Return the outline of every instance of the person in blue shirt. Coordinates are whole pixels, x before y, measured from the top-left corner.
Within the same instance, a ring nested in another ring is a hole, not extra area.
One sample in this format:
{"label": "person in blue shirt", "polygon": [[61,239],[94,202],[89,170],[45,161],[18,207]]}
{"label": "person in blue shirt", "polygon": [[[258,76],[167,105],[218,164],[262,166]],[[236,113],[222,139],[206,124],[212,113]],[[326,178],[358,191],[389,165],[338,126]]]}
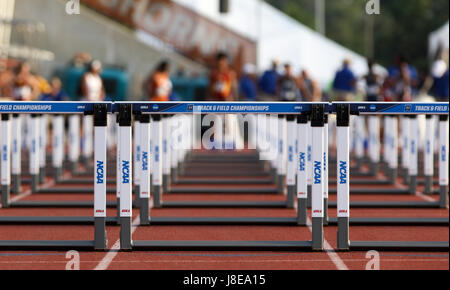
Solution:
{"label": "person in blue shirt", "polygon": [[437,101],[445,101],[445,102],[449,101],[449,69],[447,68],[444,73],[438,72],[440,73],[434,73],[433,76],[433,85],[431,89],[431,94],[435,97]]}
{"label": "person in blue shirt", "polygon": [[257,97],[257,86],[255,80],[256,69],[255,65],[249,63],[244,65],[242,75],[239,81],[239,89],[240,99],[246,101],[256,101]]}
{"label": "person in blue shirt", "polygon": [[60,79],[57,77],[53,77],[51,80],[51,91],[47,94],[42,95],[41,101],[66,101],[68,100],[68,96],[62,88],[62,84]]}
{"label": "person in blue shirt", "polygon": [[343,63],[343,67],[336,73],[333,83],[333,88],[335,95],[337,101],[352,101],[354,97],[355,90],[356,84],[356,78],[353,72],[350,67],[350,63],[351,63],[349,59],[345,59]]}
{"label": "person in blue shirt", "polygon": [[264,94],[266,98],[272,99],[276,98],[278,82],[280,76],[278,72],[278,63],[275,59],[273,62],[272,60],[272,66],[270,70],[265,71],[259,80],[259,86],[261,90],[262,94]]}

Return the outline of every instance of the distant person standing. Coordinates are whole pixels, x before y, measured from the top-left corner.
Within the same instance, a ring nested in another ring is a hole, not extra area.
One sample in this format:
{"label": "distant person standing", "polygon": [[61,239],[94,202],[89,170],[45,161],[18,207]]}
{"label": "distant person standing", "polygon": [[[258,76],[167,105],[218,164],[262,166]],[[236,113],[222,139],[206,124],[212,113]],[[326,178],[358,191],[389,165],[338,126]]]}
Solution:
{"label": "distant person standing", "polygon": [[431,95],[434,96],[437,101],[442,101],[449,102],[449,70],[448,66],[444,60],[441,59],[434,62],[431,73],[433,81],[433,84],[431,88]]}
{"label": "distant person standing", "polygon": [[216,64],[211,73],[210,80],[210,90],[209,88],[211,98],[215,101],[232,101],[237,99],[237,82],[236,73],[230,68],[228,56],[226,53],[221,52],[216,55]]}
{"label": "distant person standing", "polygon": [[[87,72],[83,75],[82,82],[82,91],[83,97],[86,101],[95,102],[99,102],[104,101],[106,96],[104,88],[103,82],[100,75],[102,69],[102,65],[100,61],[94,60],[89,64]],[[82,161],[86,167],[88,163],[93,156],[93,126],[94,124],[92,115],[88,115],[83,118],[83,128],[82,151]],[[109,118],[108,123],[111,128],[112,125]]]}
{"label": "distant person standing", "polygon": [[299,87],[301,95],[303,101],[314,102],[318,102],[322,101],[322,93],[320,87],[316,81],[312,79],[307,70],[303,69],[305,70],[302,70],[301,74],[298,80],[299,84]]}
{"label": "distant person standing", "polygon": [[356,86],[356,78],[353,72],[350,67],[351,63],[349,59],[345,59],[343,63],[343,67],[336,73],[335,78],[333,82],[333,88],[335,95],[336,101],[349,101],[353,100]]}
{"label": "distant person standing", "polygon": [[95,60],[90,63],[88,67],[88,71],[83,75],[82,82],[82,90],[83,98],[88,101],[97,102],[103,101],[105,98],[105,92],[103,82],[101,78],[100,74],[102,70],[102,65],[100,61]]}
{"label": "distant person standing", "polygon": [[267,99],[272,100],[276,98],[277,92],[277,88],[278,82],[280,75],[278,72],[278,61],[274,60],[273,62],[272,60],[272,66],[269,70],[265,71],[259,80],[259,86],[263,95],[264,99]]}
{"label": "distant person standing", "polygon": [[371,102],[381,101],[380,100],[380,76],[375,73],[374,68],[375,63],[373,60],[369,60],[368,63],[368,73],[364,77],[366,84],[366,101]]}
{"label": "distant person standing", "polygon": [[61,80],[57,77],[53,77],[51,80],[51,90],[48,94],[44,94],[41,99],[43,101],[66,101],[68,100],[68,96],[64,90],[62,90],[62,85]]}
{"label": "distant person standing", "polygon": [[252,63],[248,63],[244,65],[242,72],[243,72],[239,82],[239,85],[240,99],[247,101],[256,101],[257,97],[257,88],[255,80],[256,69],[255,65],[251,64]]}
{"label": "distant person standing", "polygon": [[278,87],[277,92],[279,97],[281,101],[300,101],[301,97],[300,96],[300,92],[298,86],[297,80],[295,77],[292,72],[292,68],[290,64],[285,64],[284,69],[285,67],[285,70],[284,75],[281,76],[278,81]]}
{"label": "distant person standing", "polygon": [[13,82],[13,99],[16,101],[30,101],[34,99],[34,96],[38,95],[38,85],[36,77],[31,73],[31,67],[27,62],[23,62],[18,65],[15,72],[15,76]]}
{"label": "distant person standing", "polygon": [[173,85],[170,79],[170,66],[168,60],[164,60],[159,63],[147,82],[147,90],[149,97],[150,101],[162,102],[166,102],[170,100],[170,98],[173,89]]}

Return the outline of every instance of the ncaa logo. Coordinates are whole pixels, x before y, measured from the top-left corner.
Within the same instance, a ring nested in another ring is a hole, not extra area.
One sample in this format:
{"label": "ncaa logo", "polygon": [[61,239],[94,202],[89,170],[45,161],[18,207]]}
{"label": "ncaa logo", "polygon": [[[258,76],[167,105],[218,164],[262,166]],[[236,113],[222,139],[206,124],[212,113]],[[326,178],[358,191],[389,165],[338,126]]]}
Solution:
{"label": "ncaa logo", "polygon": [[96,174],[97,184],[103,184],[104,182],[104,162],[102,161],[97,161],[97,167]]}
{"label": "ncaa logo", "polygon": [[347,162],[345,161],[340,161],[339,167],[340,177],[340,184],[346,184],[347,182]]}
{"label": "ncaa logo", "polygon": [[154,104],[152,108],[153,108],[153,110],[157,111],[159,109],[159,105],[155,104]]}
{"label": "ncaa logo", "polygon": [[319,161],[315,161],[314,164],[314,184],[321,184],[321,175],[322,171],[321,166],[321,162]]}
{"label": "ncaa logo", "polygon": [[300,171],[305,171],[306,155],[304,152],[300,152],[299,157],[299,167]]}
{"label": "ncaa logo", "polygon": [[122,183],[125,184],[129,184],[130,182],[130,165],[129,167],[130,162],[125,160],[123,160],[122,163]]}

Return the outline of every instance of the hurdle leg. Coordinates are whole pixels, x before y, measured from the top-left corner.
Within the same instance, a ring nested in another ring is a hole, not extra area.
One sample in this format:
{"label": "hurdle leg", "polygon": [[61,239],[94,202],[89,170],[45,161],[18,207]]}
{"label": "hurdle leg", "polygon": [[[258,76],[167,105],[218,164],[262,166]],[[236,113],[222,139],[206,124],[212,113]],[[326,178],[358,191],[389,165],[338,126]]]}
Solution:
{"label": "hurdle leg", "polygon": [[434,148],[433,140],[434,134],[434,127],[433,125],[434,121],[433,116],[427,114],[426,119],[425,145],[424,152],[424,168],[425,182],[424,193],[429,195],[432,191],[433,184],[434,166]]}
{"label": "hurdle leg", "polygon": [[323,194],[324,200],[323,198],[324,206],[324,211],[323,215],[324,215],[323,221],[324,225],[328,225],[328,196],[329,192],[328,179],[328,128],[328,116],[327,113],[324,117],[324,124],[323,151]]}
{"label": "hurdle leg", "polygon": [[134,112],[134,132],[133,136],[134,140],[134,192],[134,206],[138,208],[140,207],[140,166],[141,158],[140,125],[140,120],[141,116],[140,112]]}
{"label": "hurdle leg", "polygon": [[278,178],[277,176],[278,184],[278,191],[283,194],[286,193],[286,156],[286,143],[285,145],[286,136],[285,132],[286,126],[286,119],[284,115],[278,115],[278,161],[277,159],[278,165]]}
{"label": "hurdle leg", "polygon": [[116,123],[117,133],[116,138],[117,136],[116,149],[116,198],[117,224],[120,224],[120,204],[121,206],[120,197],[120,164],[121,160],[120,155],[120,148],[119,143],[120,145],[121,136],[120,134],[121,132],[119,124],[119,114],[117,114],[116,117]]}
{"label": "hurdle leg", "polygon": [[120,246],[121,250],[132,250],[132,237],[131,233],[132,225],[132,134],[131,130],[132,108],[130,104],[119,104],[119,125],[120,137],[119,141],[120,153],[120,176],[119,180],[120,192],[120,227],[121,225],[120,234]]}
{"label": "hurdle leg", "polygon": [[307,225],[307,176],[308,176],[306,160],[307,160],[308,141],[308,115],[302,114],[297,117],[298,129],[299,151],[298,155],[297,194],[297,225]]}
{"label": "hurdle leg", "polygon": [[405,185],[409,184],[409,166],[410,162],[409,157],[409,148],[410,144],[409,136],[410,124],[410,120],[409,116],[403,116],[402,119],[402,170],[402,174],[403,184]]}
{"label": "hurdle leg", "polygon": [[418,122],[417,117],[417,115],[410,116],[410,157],[409,174],[410,194],[415,195],[417,190],[417,186],[418,164]]}
{"label": "hurdle leg", "polygon": [[388,160],[388,178],[391,184],[395,184],[397,177],[398,173],[397,169],[398,165],[398,120],[396,116],[390,116],[388,126],[389,136],[389,145],[388,143],[389,150],[388,155],[389,153]]}
{"label": "hurdle leg", "polygon": [[161,132],[162,130],[161,115],[152,115],[152,126],[151,133],[153,150],[151,168],[152,166],[152,189],[154,208],[162,208],[162,198],[161,194],[162,184],[162,170],[161,153],[162,143]]}
{"label": "hurdle leg", "polygon": [[309,118],[308,123],[308,137],[307,158],[307,207],[311,209],[312,189],[312,174],[313,176],[312,169],[312,132],[311,121]]}
{"label": "hurdle leg", "polygon": [[62,166],[64,147],[64,117],[60,115],[55,115],[53,119],[53,158],[54,178],[55,182],[59,182],[61,180],[62,172]]}
{"label": "hurdle leg", "polygon": [[69,118],[69,149],[70,147],[69,154],[69,170],[73,175],[76,171],[78,167],[79,154],[80,142],[80,117],[77,115],[71,115]]}
{"label": "hurdle leg", "polygon": [[376,176],[379,170],[380,154],[380,135],[379,131],[380,127],[380,121],[379,116],[369,116],[368,119],[369,141],[369,148],[370,166],[369,164],[370,170],[370,176]]}
{"label": "hurdle leg", "polygon": [[106,218],[106,199],[107,153],[106,155],[107,147],[107,104],[94,104],[94,160],[95,158],[94,168],[94,246],[95,250],[107,250]]}
{"label": "hurdle leg", "polygon": [[314,171],[312,189],[312,250],[323,250],[324,238],[323,221],[324,217],[323,186],[323,154],[324,120],[324,104],[312,106],[311,122],[312,130],[312,150],[313,172]]}
{"label": "hurdle leg", "polygon": [[47,154],[46,147],[48,139],[47,136],[48,120],[48,116],[46,115],[42,115],[41,117],[39,130],[40,130],[39,136],[40,156],[39,161],[40,165],[39,176],[39,183],[41,184],[45,183],[46,175],[46,166],[47,162],[46,160]]}
{"label": "hurdle leg", "polygon": [[32,120],[31,125],[31,133],[30,131],[31,136],[30,149],[29,151],[30,155],[29,159],[30,164],[29,169],[31,177],[31,189],[33,193],[38,192],[39,178],[39,140],[39,118],[36,114],[31,115]]}
{"label": "hurdle leg", "polygon": [[150,162],[150,123],[150,115],[141,115],[140,125],[140,129],[141,147],[141,183],[139,188],[140,190],[140,225],[148,225],[150,222],[150,211],[149,207],[150,193],[150,170],[149,166]]}
{"label": "hurdle leg", "polygon": [[296,120],[295,115],[287,115],[287,170],[286,174],[287,194],[287,208],[294,208],[295,195],[296,191],[295,182],[296,178],[295,173],[296,175],[295,156],[295,140],[297,139]]}
{"label": "hurdle leg", "polygon": [[10,187],[11,179],[10,170],[11,166],[10,155],[10,114],[2,114],[1,117],[2,136],[1,145],[1,175],[2,197],[2,207],[6,208],[10,206]]}
{"label": "hurdle leg", "polygon": [[448,160],[449,151],[448,153],[449,140],[448,115],[442,115],[439,119],[439,143],[440,147],[439,170],[440,197],[440,208],[447,208],[448,200],[448,183],[449,175],[448,169],[449,165]]}
{"label": "hurdle leg", "polygon": [[13,114],[12,125],[12,140],[11,173],[12,183],[13,187],[12,187],[11,191],[15,193],[20,193],[21,191],[21,133],[21,117],[17,114]]}
{"label": "hurdle leg", "polygon": [[350,246],[349,235],[349,219],[350,209],[349,205],[350,193],[350,165],[349,167],[350,161],[349,147],[350,139],[350,109],[348,104],[337,104],[337,132],[336,136],[337,140],[337,212],[338,220],[337,243],[337,248],[340,250],[349,250]]}
{"label": "hurdle leg", "polygon": [[[170,137],[169,124],[168,116],[163,114],[162,118],[163,130],[162,134],[163,136],[162,146],[163,166],[163,179],[162,181],[163,193],[167,193],[169,189],[170,179],[170,151],[168,147],[168,138]],[[193,122],[195,122],[194,118],[193,117]]]}

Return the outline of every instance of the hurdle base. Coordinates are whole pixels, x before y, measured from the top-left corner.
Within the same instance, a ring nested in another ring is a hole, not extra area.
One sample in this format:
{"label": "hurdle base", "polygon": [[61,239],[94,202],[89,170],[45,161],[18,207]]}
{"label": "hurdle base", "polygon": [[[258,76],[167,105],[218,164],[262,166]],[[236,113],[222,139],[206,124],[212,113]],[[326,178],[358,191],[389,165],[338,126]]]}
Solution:
{"label": "hurdle base", "polygon": [[6,208],[10,207],[10,186],[8,185],[2,185],[1,188],[2,189],[1,194],[2,208]]}
{"label": "hurdle base", "polygon": [[415,195],[417,190],[417,176],[410,176],[410,180],[408,181],[410,181],[409,185],[410,193],[411,195]]}
{"label": "hurdle base", "polygon": [[288,185],[287,188],[287,208],[291,208],[290,209],[294,208],[295,197],[296,193],[296,188],[298,188],[294,185]]}
{"label": "hurdle base", "polygon": [[277,181],[278,187],[278,193],[282,194],[286,194],[286,179],[285,175],[283,175],[279,174],[277,178],[278,182]]}
{"label": "hurdle base", "polygon": [[46,176],[46,172],[45,167],[41,167],[39,171],[39,183],[41,184],[45,183]]}
{"label": "hurdle base", "polygon": [[311,241],[133,241],[133,250],[164,251],[311,251],[312,244]]}
{"label": "hurdle base", "polygon": [[392,185],[396,183],[397,174],[397,170],[396,168],[392,168],[388,167],[386,171],[387,175],[387,179],[388,179],[390,184]]}
{"label": "hurdle base", "polygon": [[349,226],[350,222],[349,221],[349,217],[338,217],[337,222],[338,227],[337,236],[337,246],[338,250],[343,251],[347,251],[350,249],[349,230]]}
{"label": "hurdle base", "polygon": [[433,177],[431,176],[425,176],[424,193],[425,194],[431,194],[432,192],[433,181]]}
{"label": "hurdle base", "polygon": [[35,175],[31,175],[31,189],[32,193],[36,193],[40,190],[38,188],[39,182],[39,175],[37,174]]}
{"label": "hurdle base", "polygon": [[410,251],[441,252],[449,252],[449,242],[423,242],[419,241],[415,242],[409,241],[350,241],[350,251],[368,251],[372,250],[383,251]]}
{"label": "hurdle base", "polygon": [[159,185],[154,185],[151,193],[153,196],[153,204],[154,208],[162,208],[161,191],[161,186]]}
{"label": "hurdle base", "polygon": [[72,175],[74,175],[77,171],[78,166],[78,162],[74,161],[69,161],[69,169]]}
{"label": "hurdle base", "polygon": [[132,226],[131,217],[120,217],[120,226],[121,224],[120,231],[120,249],[123,251],[131,251],[132,249],[132,236],[131,232],[132,230]]}
{"label": "hurdle base", "polygon": [[328,211],[328,198],[324,198],[324,210],[323,225],[326,226],[329,224]]}
{"label": "hurdle base", "polygon": [[447,208],[448,208],[448,186],[442,185],[440,187],[440,194],[439,207],[444,209]]}
{"label": "hurdle base", "polygon": [[305,226],[307,223],[307,202],[306,198],[298,198],[297,201],[297,224],[301,226]]}
{"label": "hurdle base", "polygon": [[134,188],[134,193],[135,197],[134,199],[134,203],[137,208],[140,208],[141,199],[140,196],[140,185],[135,185]]}
{"label": "hurdle base", "polygon": [[94,228],[95,226],[94,235],[94,246],[95,250],[101,251],[105,251],[107,248],[107,243],[106,222],[106,217],[95,217],[94,220]]}
{"label": "hurdle base", "polygon": [[324,246],[324,238],[323,221],[323,217],[312,217],[312,250],[315,251],[322,251]]}
{"label": "hurdle base", "polygon": [[312,185],[307,185],[307,208],[310,209],[311,209],[312,203],[312,195],[311,197],[312,190]]}
{"label": "hurdle base", "polygon": [[21,183],[21,178],[20,174],[12,174],[11,177],[11,181],[12,185],[11,192],[14,193],[21,193],[21,187],[22,181]]}
{"label": "hurdle base", "polygon": [[371,161],[369,165],[369,174],[372,176],[377,176],[378,174],[379,169],[378,164],[372,161]]}
{"label": "hurdle base", "polygon": [[120,197],[117,197],[116,200],[116,215],[117,225],[120,225],[121,222],[120,217]]}
{"label": "hurdle base", "polygon": [[55,183],[59,183],[57,182],[61,181],[62,177],[62,173],[63,171],[61,167],[54,167],[54,179]]}
{"label": "hurdle base", "polygon": [[407,168],[403,168],[402,171],[402,175],[403,185],[408,185],[409,183],[409,169]]}
{"label": "hurdle base", "polygon": [[146,197],[141,197],[140,200],[141,200],[140,209],[140,225],[148,225],[150,224],[149,209],[149,199]]}
{"label": "hurdle base", "polygon": [[163,193],[167,193],[169,190],[169,178],[170,178],[168,174],[164,174],[163,176],[162,183]]}
{"label": "hurdle base", "polygon": [[70,250],[89,251],[93,250],[95,245],[94,241],[84,241],[80,240],[70,241],[60,241],[38,240],[0,240],[0,250],[21,250],[25,251],[32,250],[42,250],[46,251],[51,250]]}

